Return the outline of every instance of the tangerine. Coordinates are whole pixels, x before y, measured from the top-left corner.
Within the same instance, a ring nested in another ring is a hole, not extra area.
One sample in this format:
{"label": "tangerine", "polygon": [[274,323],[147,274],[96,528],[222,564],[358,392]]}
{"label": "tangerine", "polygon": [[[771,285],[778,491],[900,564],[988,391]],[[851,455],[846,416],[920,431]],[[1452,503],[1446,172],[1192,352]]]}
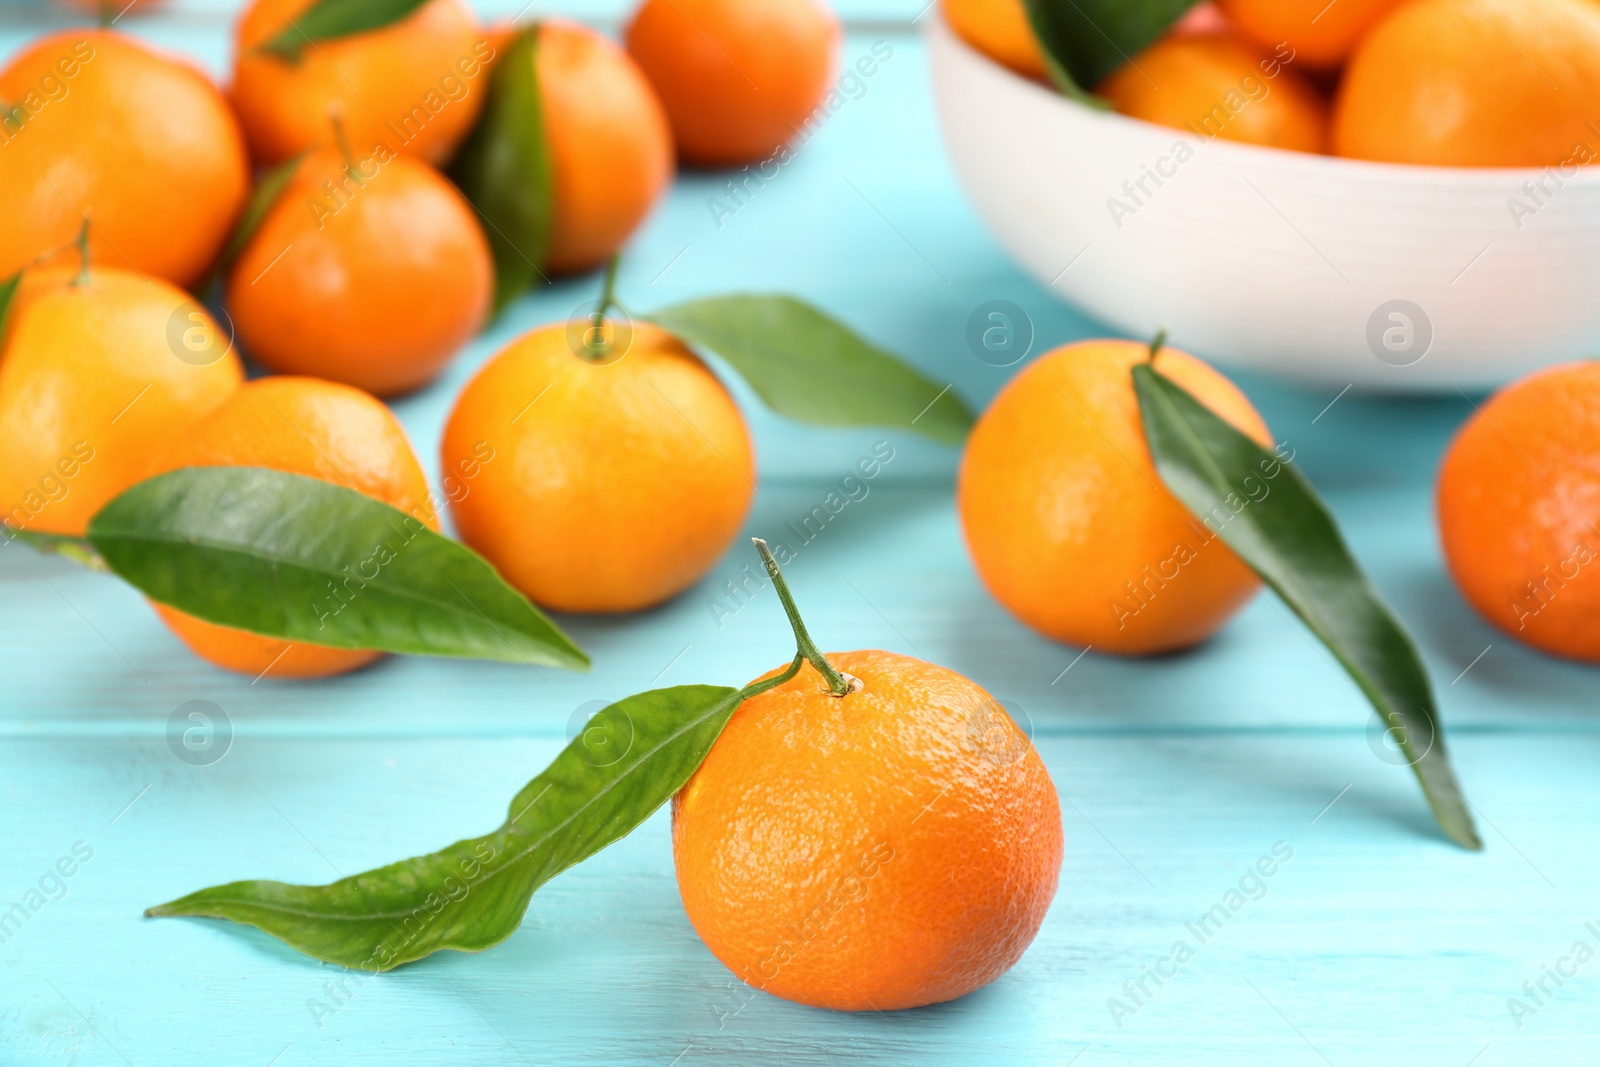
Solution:
{"label": "tangerine", "polygon": [[957,673],[889,651],[828,654],[831,667],[859,679],[860,689],[835,697],[809,661],[791,680],[745,701],[735,712],[703,763],[674,799],[672,821],[676,873],[685,909],[701,940],[736,976],[764,991],[811,1006],[850,1011],[889,1011],[952,1000],[996,979],[1017,962],[1040,928],[1057,887],[1064,843],[1057,794],[1042,760],[997,700]]}
{"label": "tangerine", "polygon": [[[250,381],[177,440],[154,464],[148,476],[184,467],[221,466],[265,467],[339,484],[387,503],[437,531],[438,525],[426,479],[398,421],[381,402],[354,387],[310,378],[283,376]],[[194,653],[219,667],[255,677],[306,678],[349,672],[380,658],[378,651],[337,649],[302,642],[295,643],[206,622],[163,604],[153,605],[159,616]]]}
{"label": "tangerine", "polygon": [[1024,76],[1041,79],[1047,76],[1045,57],[1034,34],[1022,0],[942,0],[941,11],[950,28],[968,44],[995,61]]}
{"label": "tangerine", "polygon": [[464,0],[428,0],[403,19],[379,29],[307,43],[296,60],[268,51],[263,47],[291,26],[317,0],[254,0],[243,10],[235,30],[236,55],[232,99],[257,163],[272,165],[325,143],[330,112],[341,118],[357,151],[365,157],[380,143],[393,152],[415,155],[438,165],[446,161],[474,124],[487,88],[486,66],[496,55]]}
{"label": "tangerine", "polygon": [[1586,361],[1548,368],[1507,387],[1483,405],[1460,430],[1448,448],[1440,470],[1437,493],[1438,523],[1447,566],[1468,601],[1486,620],[1508,634],[1548,653],[1600,663],[1600,362]]}
{"label": "tangerine", "polygon": [[627,49],[662,99],[681,158],[700,166],[728,166],[767,159],[800,133],[826,94],[840,34],[838,22],[822,0],[643,0],[625,34]]}
{"label": "tangerine", "polygon": [[1150,122],[1183,129],[1207,139],[1215,138],[1312,153],[1326,152],[1328,140],[1327,106],[1318,94],[1275,55],[1271,55],[1229,30],[1169,35],[1136,56],[1133,60],[1112,74],[1095,90],[1121,113]]}
{"label": "tangerine", "polygon": [[0,148],[6,155],[0,170],[0,198],[11,216],[0,232],[0,277],[9,277],[26,266],[57,254],[69,258],[68,246],[87,218],[90,225],[90,252],[96,265],[120,267],[186,286],[199,279],[220,250],[249,193],[250,175],[243,139],[225,99],[202,73],[185,61],[168,58],[119,33],[102,30],[69,30],[43,37],[22,50],[0,73]]}
{"label": "tangerine", "polygon": [[674,169],[672,135],[660,102],[635,61],[605,37],[581,25],[558,19],[541,22],[534,60],[552,166],[554,211],[553,226],[543,266],[553,273],[579,272],[597,266],[618,250],[643,220],[671,182]]}
{"label": "tangerine", "polygon": [[96,268],[84,274],[58,267],[28,271],[8,313],[0,378],[0,520],[18,530],[82,537],[93,513],[144,476],[151,456],[225,401],[239,388],[244,372],[229,340],[203,308],[172,284],[113,268]]}
{"label": "tangerine", "polygon": [[717,377],[681,341],[658,327],[643,322],[606,328],[631,331],[631,341],[610,335],[620,359],[593,362],[575,340],[589,324],[553,324],[525,334],[493,357],[464,388],[445,426],[441,451],[445,472],[478,471],[451,499],[451,512],[463,540],[492,562],[506,580],[542,606],[568,612],[625,612],[650,607],[680,592],[706,574],[737,532],[754,492],[755,466],[750,438],[740,411]]}
{"label": "tangerine", "polygon": [[304,158],[232,269],[227,290],[229,308],[246,349],[264,365],[280,373],[316,375],[384,396],[407,392],[430,382],[485,319],[494,282],[490,249],[470,204],[443,176],[421,160],[379,151],[362,162],[346,161],[337,150],[325,149]]}
{"label": "tangerine", "polygon": [[1600,5],[1590,0],[1415,0],[1397,9],[1368,34],[1350,60],[1334,105],[1333,151],[1342,156],[1399,163],[1475,167],[1581,166],[1600,160],[1600,144],[1593,121],[1600,115]]}
{"label": "tangerine", "polygon": [[1366,33],[1403,0],[1288,0],[1216,0],[1217,5],[1231,24],[1265,48],[1277,48],[1281,43],[1288,46],[1295,62],[1322,69],[1335,68],[1345,61]]}
{"label": "tangerine", "polygon": [[[1171,651],[1203,642],[1252,597],[1257,586],[1253,573],[1216,534],[1228,517],[1196,518],[1163,484],[1150,455],[1130,371],[1134,364],[1150,358],[1148,346],[1132,341],[1095,340],[1066,345],[1041,356],[1010,381],[979,420],[968,441],[958,475],[957,499],[967,543],[981,579],[994,597],[1024,623],[1055,640],[1128,656]],[[1153,367],[1262,447],[1273,447],[1267,427],[1238,388],[1204,362],[1176,349],[1162,348]]]}

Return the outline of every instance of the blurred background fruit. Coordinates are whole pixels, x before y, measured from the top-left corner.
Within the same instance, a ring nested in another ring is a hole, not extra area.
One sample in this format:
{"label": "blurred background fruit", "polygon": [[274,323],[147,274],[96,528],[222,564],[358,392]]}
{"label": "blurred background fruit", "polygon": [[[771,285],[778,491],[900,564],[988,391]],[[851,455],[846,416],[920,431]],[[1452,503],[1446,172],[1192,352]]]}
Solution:
{"label": "blurred background fruit", "polygon": [[454,471],[489,447],[496,459],[483,465],[468,494],[450,503],[461,538],[493,563],[505,579],[541,606],[568,612],[625,612],[650,607],[680,592],[706,574],[737,532],[754,493],[755,465],[748,430],[731,396],[701,360],[670,334],[644,322],[621,326],[613,362],[592,362],[574,353],[588,322],[544,326],[525,335],[494,356],[463,390],[446,424],[442,445],[443,468]]}
{"label": "blurred background fruit", "polygon": [[1125,115],[1180,129],[1209,141],[1212,137],[1304,152],[1325,153],[1328,143],[1327,107],[1317,92],[1276,55],[1251,43],[1229,30],[1168,36],[1142,52],[1098,86],[1096,92]]}
{"label": "blurred background fruit", "polygon": [[266,51],[261,47],[286,29],[315,0],[255,0],[243,11],[236,28],[236,59],[231,97],[257,164],[276,164],[302,151],[329,143],[329,115],[337,112],[358,155],[364,158],[377,144],[442,165],[469,131],[482,105],[487,79],[485,66],[495,54],[465,0],[429,0],[402,21],[382,28],[307,45],[296,60]]}
{"label": "blurred background fruit", "polygon": [[1034,35],[1022,0],[942,0],[941,9],[950,28],[966,42],[996,61],[1025,76],[1043,79],[1047,73],[1045,58]]}
{"label": "blurred background fruit", "polygon": [[626,46],[662,99],[681,158],[698,166],[728,166],[764,160],[801,132],[828,89],[840,35],[837,20],[821,0],[644,0],[626,31]]}
{"label": "blurred background fruit", "polygon": [[80,278],[77,268],[56,267],[29,271],[10,309],[0,369],[0,519],[21,531],[83,536],[88,519],[107,501],[145,476],[152,454],[231,397],[244,377],[230,339],[189,296],[168,283],[119,269],[95,267]]}
{"label": "blurred background fruit", "polygon": [[836,698],[809,661],[795,678],[743,703],[673,805],[674,859],[683,906],[703,942],[736,976],[768,993],[812,1006],[851,1011],[888,1011],[948,1001],[991,982],[1015,964],[1036,935],[1056,891],[1063,848],[1059,801],[1043,761],[1000,704],[970,680],[943,668],[887,651],[828,653],[830,666],[861,679],[861,690]]}
{"label": "blurred background fruit", "polygon": [[1333,120],[1335,151],[1341,155],[1381,161],[1464,167],[1578,165],[1600,160],[1600,136],[1593,123],[1600,118],[1600,4],[1590,0],[1411,0],[1375,27],[1352,56],[1339,91]]}
{"label": "blurred background fruit", "polygon": [[[957,503],[968,547],[982,581],[993,595],[1025,624],[1056,640],[1105,652],[1134,655],[1172,651],[1204,641],[1253,596],[1258,582],[1246,565],[1163,485],[1151,459],[1130,374],[1133,365],[1150,357],[1148,346],[1137,342],[1104,340],[1070,344],[1036,358],[1001,391],[973,430],[958,474]],[[1268,429],[1242,392],[1209,365],[1183,352],[1164,347],[1153,365],[1226,421],[1268,449],[1273,447]]]}
{"label": "blurred background fruit", "polygon": [[306,374],[347,383],[381,396],[407,392],[430,382],[483,323],[494,282],[489,249],[472,207],[446,179],[426,163],[406,156],[380,155],[350,161],[331,147],[306,156],[231,270],[227,291],[228,306],[248,354],[280,373]]}
{"label": "blurred background fruit", "polygon": [[[304,377],[272,377],[246,383],[204,419],[181,434],[170,435],[168,445],[144,474],[150,476],[183,467],[218,466],[263,467],[316,478],[355,490],[393,506],[435,530],[439,529],[426,479],[401,426],[387,407],[371,396],[349,386]],[[163,604],[153,607],[168,626],[195,654],[220,667],[254,677],[295,678],[318,677],[352,671],[381,657],[381,652],[329,648],[303,643],[295,644],[205,622]]]}
{"label": "blurred background fruit", "polygon": [[1294,56],[1293,62],[1309,67],[1327,69],[1335,68],[1349,56],[1365,32],[1405,0],[1216,0],[1217,5],[1233,26],[1269,51],[1287,43]]}
{"label": "blurred background fruit", "polygon": [[535,63],[553,172],[554,221],[544,266],[547,271],[562,273],[588,270],[602,263],[622,246],[665,192],[674,172],[672,136],[659,99],[633,60],[610,40],[590,29],[565,20],[553,19],[540,23]]}
{"label": "blurred background fruit", "polygon": [[40,256],[64,251],[87,217],[90,221],[90,250],[97,267],[122,267],[186,286],[196,281],[217,255],[249,192],[250,176],[243,142],[228,104],[208,79],[188,62],[164,56],[116,32],[85,29],[46,35],[22,50],[0,74],[0,99],[16,111],[0,131],[0,202],[6,205],[8,221],[0,230],[0,277],[10,276]]}
{"label": "blurred background fruit", "polygon": [[1515,383],[1483,404],[1452,441],[1440,470],[1437,500],[1439,529],[1448,568],[1467,599],[1486,620],[1512,636],[1549,653],[1600,663],[1600,362],[1591,360],[1550,368]]}

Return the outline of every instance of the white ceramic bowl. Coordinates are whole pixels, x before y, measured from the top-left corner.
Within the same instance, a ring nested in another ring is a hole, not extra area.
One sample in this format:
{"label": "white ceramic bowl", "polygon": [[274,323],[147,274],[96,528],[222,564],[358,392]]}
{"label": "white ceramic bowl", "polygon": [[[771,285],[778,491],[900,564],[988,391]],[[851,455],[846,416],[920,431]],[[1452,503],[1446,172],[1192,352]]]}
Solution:
{"label": "white ceramic bowl", "polygon": [[[926,33],[938,112],[951,158],[976,208],[998,239],[1028,271],[1061,296],[1120,331],[1142,338],[1168,326],[1173,344],[1218,361],[1326,386],[1388,391],[1446,391],[1497,386],[1546,364],[1600,353],[1600,167],[1559,170],[1435,168],[1371,163],[1240,145],[1093,110],[1004,68],[962,42],[930,11]],[[1588,147],[1600,155],[1600,132]]]}

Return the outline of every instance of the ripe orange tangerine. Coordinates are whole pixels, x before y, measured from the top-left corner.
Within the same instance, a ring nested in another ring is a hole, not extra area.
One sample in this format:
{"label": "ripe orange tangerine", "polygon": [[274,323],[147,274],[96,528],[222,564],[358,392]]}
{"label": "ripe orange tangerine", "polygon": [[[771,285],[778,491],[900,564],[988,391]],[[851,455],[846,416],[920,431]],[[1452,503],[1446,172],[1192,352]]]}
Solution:
{"label": "ripe orange tangerine", "polygon": [[314,42],[295,60],[262,50],[317,0],[253,0],[242,12],[235,30],[236,58],[231,97],[257,163],[273,165],[326,142],[330,113],[342,118],[356,151],[365,158],[377,144],[439,164],[447,160],[473,125],[486,94],[486,65],[496,54],[464,0],[429,0],[399,22],[375,30]]}
{"label": "ripe orange tangerine", "polygon": [[520,337],[490,360],[462,391],[445,427],[441,451],[446,472],[468,469],[486,453],[494,456],[450,503],[462,539],[492,562],[507,580],[541,606],[572,612],[626,612],[650,607],[686,589],[709,570],[738,531],[755,489],[755,461],[746,424],[731,396],[705,364],[676,338],[652,324],[637,322],[616,361],[595,363],[575,353],[574,344],[588,323],[552,324]]}
{"label": "ripe orange tangerine", "polygon": [[[381,402],[356,388],[316,379],[284,376],[251,381],[173,444],[148,472],[149,476],[184,467],[221,466],[264,467],[319,479],[350,488],[384,502],[437,531],[438,523],[424,475],[397,420]],[[349,672],[380,658],[381,652],[330,648],[307,643],[293,643],[206,622],[163,604],[153,605],[161,618],[195,654],[222,668],[255,677],[306,678]]]}
{"label": "ripe orange tangerine", "polygon": [[826,94],[840,34],[837,20],[821,0],[643,0],[626,31],[627,48],[663,101],[680,155],[688,163],[704,166],[736,165],[766,159],[798,134]]}
{"label": "ripe orange tangerine", "polygon": [[1031,27],[1022,0],[942,0],[941,10],[951,29],[967,43],[992,59],[1020,74],[1042,80],[1047,74],[1045,58]]}
{"label": "ripe orange tangerine", "polygon": [[1320,95],[1278,58],[1228,30],[1170,35],[1144,51],[1105,80],[1095,91],[1123,114],[1185,131],[1206,139],[1222,139],[1312,153],[1326,152],[1328,144],[1328,109]]}
{"label": "ripe orange tangerine", "polygon": [[1464,167],[1583,166],[1600,159],[1600,18],[1600,4],[1590,0],[1412,0],[1383,20],[1364,38],[1346,68],[1334,109],[1334,150],[1339,155],[1389,162]]}
{"label": "ripe orange tangerine", "polygon": [[1600,363],[1592,360],[1554,367],[1529,376],[1499,392],[1469,419],[1449,446],[1439,473],[1437,500],[1439,530],[1449,570],[1469,602],[1490,624],[1547,653],[1600,663]]}
{"label": "ripe orange tangerine", "polygon": [[[1056,640],[1118,654],[1137,655],[1178,650],[1205,640],[1256,593],[1257,579],[1216,533],[1225,519],[1198,520],[1163,484],[1151,458],[1130,373],[1134,364],[1149,359],[1149,347],[1133,341],[1095,340],[1063,346],[1036,359],[1003,389],[972,430],[958,475],[957,504],[970,552],[982,581],[999,602],[1030,627]],[[1239,389],[1206,363],[1176,349],[1162,348],[1153,365],[1216,414],[1266,448],[1273,447],[1267,427]]]}
{"label": "ripe orange tangerine", "polygon": [[244,372],[228,338],[205,310],[173,285],[127,271],[96,267],[81,276],[76,269],[50,268],[28,271],[10,309],[0,364],[0,520],[18,530],[83,537],[89,518],[109,500],[143,478],[151,456],[187,434],[191,426],[227,400],[239,388]]}
{"label": "ripe orange tangerine", "polygon": [[1294,58],[1294,62],[1321,69],[1335,68],[1345,60],[1357,46],[1363,35],[1405,0],[1253,0],[1216,0],[1217,5],[1231,24],[1269,50],[1286,43]]}
{"label": "ripe orange tangerine", "polygon": [[246,350],[267,367],[282,373],[316,375],[385,396],[411,391],[431,381],[485,320],[494,281],[492,257],[474,209],[447,179],[421,160],[383,152],[349,163],[331,147],[306,156],[232,269],[227,290],[229,307]]}
{"label": "ripe orange tangerine", "polygon": [[1016,963],[1038,932],[1056,890],[1064,843],[1056,790],[1038,753],[995,699],[960,674],[883,650],[827,654],[831,667],[859,680],[860,689],[836,698],[809,661],[791,680],[747,700],[734,714],[707,757],[673,801],[673,857],[685,910],[705,945],[737,976],[761,990],[805,1004],[845,1011],[889,1011],[952,1000],[993,981]]}
{"label": "ripe orange tangerine", "polygon": [[104,30],[71,30],[44,36],[20,51],[0,73],[0,109],[9,109],[0,127],[0,197],[9,217],[0,231],[0,278],[8,277],[41,257],[60,256],[55,262],[76,263],[69,244],[88,218],[91,256],[96,266],[119,267],[185,286],[197,281],[218,254],[249,193],[250,175],[243,139],[226,101],[205,75],[186,61],[167,57],[122,34]]}
{"label": "ripe orange tangerine", "polygon": [[579,24],[552,18],[539,25],[535,64],[552,167],[554,210],[553,229],[542,267],[553,273],[579,272],[598,266],[620,248],[648,214],[670,183],[674,170],[672,134],[660,101],[634,60],[605,37]]}

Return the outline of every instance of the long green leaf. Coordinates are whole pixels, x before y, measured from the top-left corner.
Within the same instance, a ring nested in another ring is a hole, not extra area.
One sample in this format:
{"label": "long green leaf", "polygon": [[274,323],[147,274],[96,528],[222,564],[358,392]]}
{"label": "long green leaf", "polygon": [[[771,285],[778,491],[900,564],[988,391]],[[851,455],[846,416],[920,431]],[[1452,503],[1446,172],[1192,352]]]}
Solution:
{"label": "long green leaf", "polygon": [[535,65],[539,29],[535,26],[521,30],[503,58],[494,66],[483,113],[450,169],[451,177],[482,216],[495,263],[496,285],[493,307],[496,312],[542,277],[541,267],[549,243],[553,221],[553,171]]}
{"label": "long green leaf", "polygon": [[1452,840],[1470,849],[1482,847],[1449,759],[1429,680],[1413,641],[1390,612],[1349,551],[1331,515],[1307,480],[1295,469],[1242,434],[1146,363],[1132,369],[1146,436],[1156,466],[1168,488],[1262,577],[1328,648],[1368,698],[1411,765],[1441,827]]}
{"label": "long green leaf", "polygon": [[8,316],[12,302],[19,288],[23,271],[19,271],[9,277],[0,281],[0,339],[4,336]]}
{"label": "long green leaf", "polygon": [[533,893],[549,879],[631,832],[683,785],[704,758],[743,697],[739,689],[698,685],[649,691],[622,700],[600,711],[553,762],[517,794],[501,827],[489,835],[460,841],[443,850],[313,888],[268,881],[242,881],[203,890],[148,910],[147,916],[205,916],[252,925],[321,960],[370,971],[384,971],[443,949],[477,952],[503,942],[519,927]]}
{"label": "long green leaf", "polygon": [[176,470],[136,484],[108,503],[89,523],[88,539],[113,571],[151,598],[211,622],[274,637],[340,648],[475,658],[586,669],[589,659],[572,641],[470,549],[427,528],[420,520],[357,491],[299,475],[250,467],[210,467]]}
{"label": "long green leaf", "polygon": [[289,26],[259,46],[259,50],[273,54],[291,62],[298,62],[304,50],[315,42],[347,36],[384,28],[407,18],[428,0],[318,0],[293,20]]}
{"label": "long green leaf", "polygon": [[1024,0],[1029,20],[1045,54],[1052,78],[1065,93],[1103,107],[1104,101],[1088,96],[1101,80],[1160,38],[1197,0]]}
{"label": "long green leaf", "polygon": [[874,347],[840,323],[800,300],[783,295],[733,295],[701,299],[664,308],[643,316],[689,342],[714,351],[747,380],[769,408],[788,417],[815,424],[902,427],[945,443],[960,444],[973,424],[973,414],[948,384],[940,385],[890,353]]}

